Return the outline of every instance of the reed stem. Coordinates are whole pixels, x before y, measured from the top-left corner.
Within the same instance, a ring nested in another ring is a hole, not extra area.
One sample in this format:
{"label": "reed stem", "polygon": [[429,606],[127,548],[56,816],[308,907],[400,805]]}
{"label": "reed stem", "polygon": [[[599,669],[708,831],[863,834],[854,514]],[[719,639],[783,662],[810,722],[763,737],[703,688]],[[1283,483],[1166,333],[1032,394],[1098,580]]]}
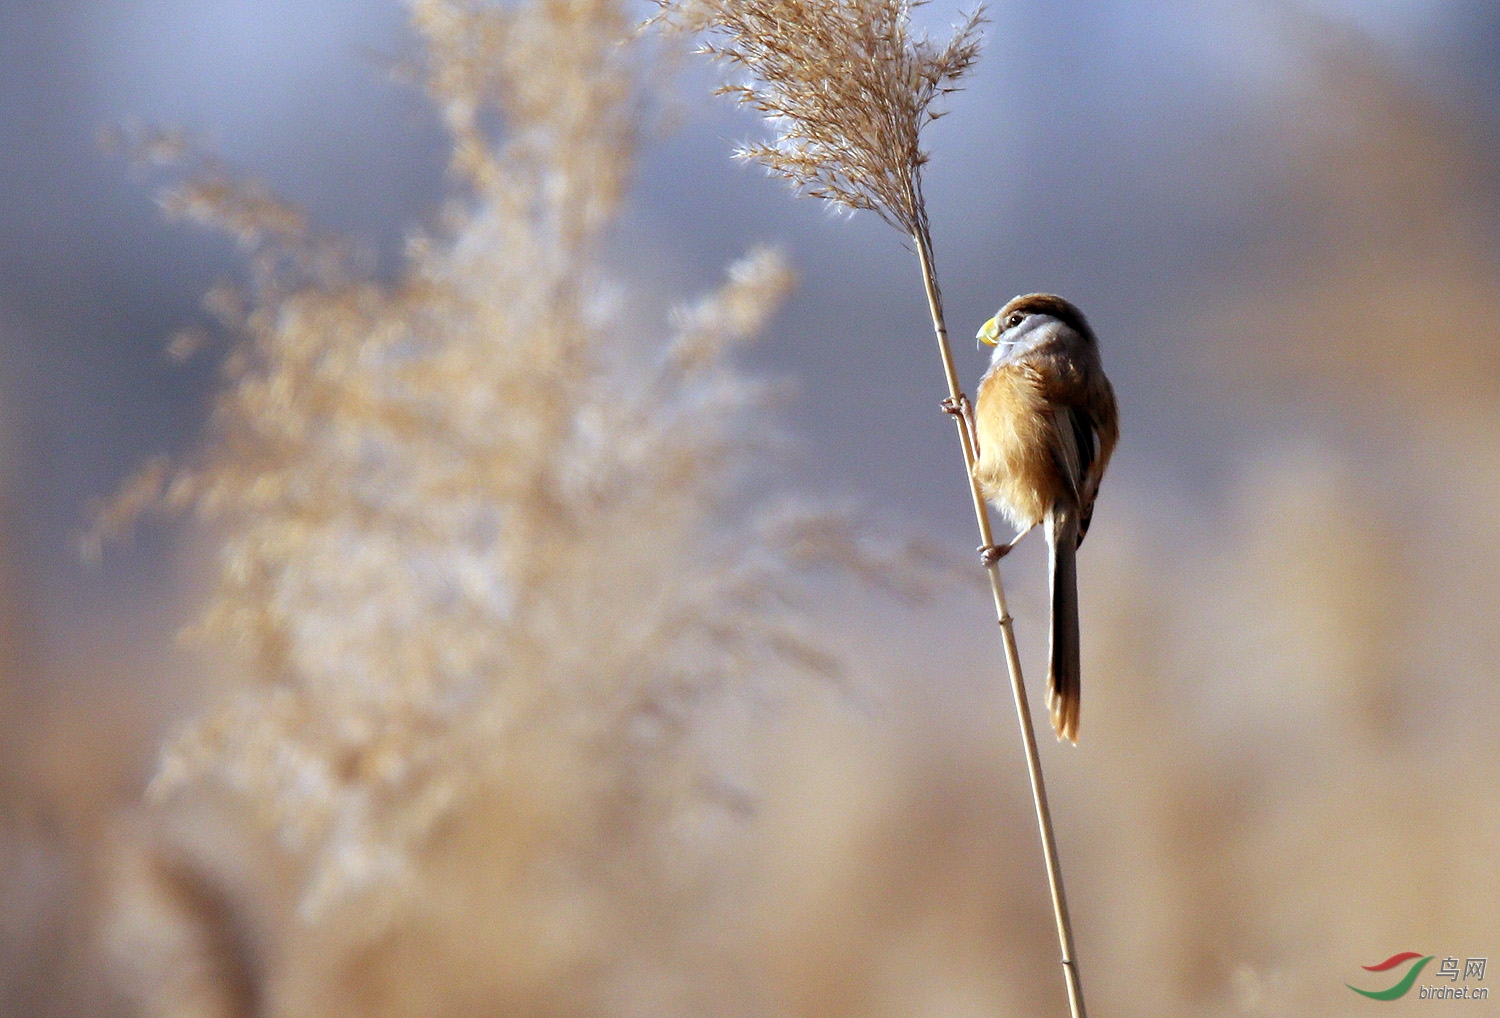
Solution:
{"label": "reed stem", "polygon": [[[1029,703],[1023,680],[1017,645],[997,561],[986,566],[1001,632],[1011,685],[1027,761],[1034,804],[1038,821],[1072,1018],[1085,1018],[1086,1014],[1063,879]],[[931,250],[930,232],[923,215],[912,235],[919,259],[936,336],[951,399],[959,404],[964,398],[951,352]],[[977,453],[963,416],[955,415],[969,486],[983,547],[994,544],[987,505],[973,471]]]}

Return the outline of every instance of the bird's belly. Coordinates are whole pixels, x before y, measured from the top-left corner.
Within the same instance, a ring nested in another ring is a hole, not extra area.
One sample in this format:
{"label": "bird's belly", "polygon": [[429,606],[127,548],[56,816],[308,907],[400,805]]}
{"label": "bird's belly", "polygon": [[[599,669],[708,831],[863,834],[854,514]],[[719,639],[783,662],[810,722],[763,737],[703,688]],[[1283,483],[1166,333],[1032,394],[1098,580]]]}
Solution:
{"label": "bird's belly", "polygon": [[1056,497],[1062,482],[1052,453],[1054,421],[1050,406],[1023,372],[1004,368],[992,371],[980,384],[975,408],[980,454],[975,466],[975,475],[983,495],[997,507],[1018,530],[1040,523]]}

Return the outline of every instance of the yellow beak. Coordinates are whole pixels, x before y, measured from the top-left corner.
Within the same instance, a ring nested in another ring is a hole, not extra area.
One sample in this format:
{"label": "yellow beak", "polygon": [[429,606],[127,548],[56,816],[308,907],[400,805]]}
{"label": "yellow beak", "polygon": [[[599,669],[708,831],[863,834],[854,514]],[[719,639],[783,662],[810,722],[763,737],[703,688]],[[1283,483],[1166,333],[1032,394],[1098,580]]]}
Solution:
{"label": "yellow beak", "polygon": [[977,341],[992,347],[997,345],[1000,331],[998,315],[985,322],[979,330],[976,336]]}

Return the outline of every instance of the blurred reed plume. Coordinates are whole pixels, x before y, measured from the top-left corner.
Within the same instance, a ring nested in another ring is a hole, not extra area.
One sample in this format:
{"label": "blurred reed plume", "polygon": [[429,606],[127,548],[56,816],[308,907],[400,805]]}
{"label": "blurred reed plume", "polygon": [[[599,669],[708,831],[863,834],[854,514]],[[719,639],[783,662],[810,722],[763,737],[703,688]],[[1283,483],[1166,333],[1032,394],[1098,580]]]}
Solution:
{"label": "blurred reed plume", "polygon": [[[100,540],[151,508],[195,510],[220,541],[218,583],[197,634],[245,652],[248,668],[219,706],[170,745],[150,790],[155,803],[189,816],[205,800],[227,800],[273,837],[278,871],[302,889],[293,902],[304,923],[339,917],[373,935],[435,893],[422,876],[467,842],[453,832],[467,812],[499,811],[504,829],[466,878],[514,944],[474,967],[492,981],[554,981],[556,965],[576,976],[566,992],[585,995],[604,916],[628,906],[539,901],[536,886],[606,883],[660,919],[696,879],[690,848],[705,829],[747,805],[706,759],[728,716],[718,705],[765,695],[787,676],[834,674],[839,662],[801,619],[798,593],[810,572],[830,565],[910,594],[914,556],[870,541],[849,514],[753,494],[747,481],[765,489],[769,389],[732,365],[733,348],[760,330],[793,282],[780,254],[758,248],[731,267],[719,291],[675,310],[665,344],[607,277],[601,245],[619,208],[647,107],[648,40],[634,38],[618,0],[533,0],[518,4],[417,0],[411,17],[424,45],[426,83],[451,134],[456,191],[440,233],[411,238],[404,275],[392,285],[371,280],[342,245],[314,236],[301,213],[201,157],[162,201],[169,212],[227,231],[250,253],[249,291],[218,290],[209,304],[243,340],[231,355],[209,442],[186,464],[151,463],[97,518]],[[151,945],[162,914],[215,930],[230,913],[217,871],[178,844],[153,864],[124,863],[125,904],[114,932],[122,956],[178,968],[184,947]],[[145,131],[135,140],[149,155],[172,147]],[[198,968],[242,973],[237,955]],[[202,935],[207,954],[228,939]]]}
{"label": "blurred reed plume", "polygon": [[[944,45],[910,32],[911,0],[837,0],[828,4],[798,0],[658,0],[663,23],[707,37],[700,50],[746,76],[718,89],[762,113],[773,132],[772,142],[745,145],[737,153],[790,180],[802,193],[847,209],[872,211],[909,237],[918,258],[948,392],[942,406],[954,416],[982,549],[995,546],[988,510],[974,468],[978,453],[965,419],[969,409],[949,344],[921,175],[928,156],[921,146],[921,130],[943,113],[933,107],[978,61],[983,6],[962,18]],[[1062,874],[1016,639],[997,560],[989,560],[986,567],[1028,767],[1071,1012],[1077,1018],[1086,1014]]]}

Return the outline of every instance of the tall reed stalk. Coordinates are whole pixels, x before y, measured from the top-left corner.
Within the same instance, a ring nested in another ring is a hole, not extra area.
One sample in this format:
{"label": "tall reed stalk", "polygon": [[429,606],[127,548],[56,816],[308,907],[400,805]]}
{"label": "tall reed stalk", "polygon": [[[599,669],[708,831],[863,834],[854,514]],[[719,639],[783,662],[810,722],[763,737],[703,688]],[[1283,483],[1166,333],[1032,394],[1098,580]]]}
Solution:
{"label": "tall reed stalk", "polygon": [[[944,45],[910,32],[910,12],[921,0],[663,0],[657,20],[705,38],[700,51],[727,64],[742,76],[718,89],[762,113],[774,131],[770,141],[743,145],[737,153],[790,180],[801,194],[829,201],[848,210],[871,210],[911,239],[918,258],[948,390],[944,408],[953,412],[982,545],[994,545],[988,509],[973,471],[977,452],[961,411],[967,403],[951,354],[920,173],[928,157],[920,142],[921,129],[944,113],[933,108],[978,61],[982,7],[967,15]],[[1012,621],[997,562],[986,566],[1002,638],[1028,769],[1048,877],[1071,1013],[1076,1018],[1086,1014],[1060,863]]]}

